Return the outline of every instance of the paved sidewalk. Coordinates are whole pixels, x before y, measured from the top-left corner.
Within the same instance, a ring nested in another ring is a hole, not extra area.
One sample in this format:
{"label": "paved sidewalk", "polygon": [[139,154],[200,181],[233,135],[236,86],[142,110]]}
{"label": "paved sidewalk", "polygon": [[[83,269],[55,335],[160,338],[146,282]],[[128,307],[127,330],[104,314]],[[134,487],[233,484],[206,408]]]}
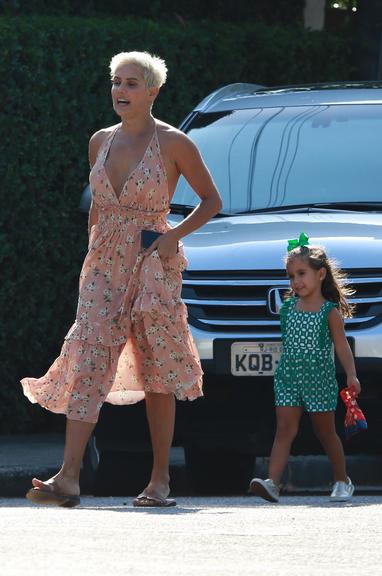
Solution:
{"label": "paved sidewalk", "polygon": [[111,576],[355,576],[359,575],[380,576],[382,561],[382,528],[381,519],[382,495],[357,495],[348,504],[329,503],[327,496],[289,496],[281,499],[279,504],[272,504],[254,497],[204,498],[177,498],[177,507],[162,509],[138,509],[131,506],[131,495],[125,497],[109,498],[84,497],[79,508],[37,507],[25,499],[0,499],[0,551],[2,576]]}
{"label": "paved sidewalk", "polygon": [[[62,460],[64,444],[64,436],[57,434],[37,435],[0,436],[0,497],[22,497],[31,485],[31,477],[36,476],[42,478],[47,478],[57,472]],[[304,492],[328,492],[331,479],[331,469],[326,456],[296,456],[290,458],[285,479],[285,491],[291,494],[296,494]],[[382,491],[382,456],[357,455],[347,457],[348,472],[356,486],[358,491]],[[176,495],[192,495],[185,469],[184,453],[182,448],[172,448],[171,456],[172,493]],[[254,475],[264,477],[267,470],[267,458],[257,458]]]}

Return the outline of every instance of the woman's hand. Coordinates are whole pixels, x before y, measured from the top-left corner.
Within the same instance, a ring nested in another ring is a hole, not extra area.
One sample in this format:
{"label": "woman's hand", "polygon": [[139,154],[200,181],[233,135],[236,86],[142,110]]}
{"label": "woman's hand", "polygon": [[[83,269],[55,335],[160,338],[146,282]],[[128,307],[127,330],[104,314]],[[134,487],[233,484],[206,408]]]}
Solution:
{"label": "woman's hand", "polygon": [[166,259],[174,257],[176,255],[178,247],[178,240],[172,230],[168,231],[156,239],[145,252],[145,256],[149,256],[154,250],[157,250],[160,258]]}

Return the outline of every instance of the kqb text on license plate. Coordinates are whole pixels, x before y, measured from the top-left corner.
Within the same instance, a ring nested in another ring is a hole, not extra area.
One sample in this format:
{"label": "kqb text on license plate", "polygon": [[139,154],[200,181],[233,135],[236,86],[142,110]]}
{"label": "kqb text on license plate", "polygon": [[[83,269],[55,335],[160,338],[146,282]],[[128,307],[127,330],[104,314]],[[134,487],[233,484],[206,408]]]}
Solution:
{"label": "kqb text on license plate", "polygon": [[273,376],[280,359],[282,348],[282,342],[234,342],[231,346],[231,373],[235,376]]}

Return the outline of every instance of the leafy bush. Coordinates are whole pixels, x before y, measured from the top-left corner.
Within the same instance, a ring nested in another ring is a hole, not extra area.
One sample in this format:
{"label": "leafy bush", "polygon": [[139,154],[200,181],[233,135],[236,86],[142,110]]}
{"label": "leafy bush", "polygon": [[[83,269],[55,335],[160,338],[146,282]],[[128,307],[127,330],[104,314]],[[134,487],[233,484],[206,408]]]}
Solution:
{"label": "leafy bush", "polygon": [[60,2],[53,0],[0,0],[0,12],[10,15],[31,14],[86,16],[102,15],[115,16],[123,16],[134,15],[168,22],[172,19],[183,20],[220,20],[243,22],[249,20],[266,22],[268,24],[280,23],[287,24],[302,22],[305,0],[257,0],[250,2],[246,0],[202,0],[158,0],[80,0],[60,0]]}
{"label": "leafy bush", "polygon": [[24,375],[42,375],[59,352],[62,340],[72,321],[75,312],[79,271],[86,249],[86,222],[78,212],[79,197],[88,177],[87,143],[90,135],[98,129],[117,121],[110,105],[108,63],[112,55],[122,50],[138,49],[151,51],[165,58],[169,68],[168,83],[163,87],[153,113],[175,125],[209,92],[224,84],[238,81],[273,84],[347,79],[350,75],[349,56],[345,41],[322,33],[310,33],[301,28],[268,27],[263,24],[232,25],[227,23],[209,22],[170,25],[142,19],[93,19],[62,17],[1,17],[0,21],[1,77],[6,80],[6,90],[2,96],[0,171],[2,175],[0,223],[0,267],[2,274],[0,289],[0,382],[0,432],[35,430],[46,425],[46,412],[33,409],[23,396],[17,380]]}

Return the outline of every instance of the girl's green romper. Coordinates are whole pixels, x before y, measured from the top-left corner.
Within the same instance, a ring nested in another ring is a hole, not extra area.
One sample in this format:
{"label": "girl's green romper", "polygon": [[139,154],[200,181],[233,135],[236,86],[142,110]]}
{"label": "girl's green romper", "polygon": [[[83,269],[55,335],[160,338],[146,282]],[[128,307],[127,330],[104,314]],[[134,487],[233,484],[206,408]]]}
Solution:
{"label": "girl's green romper", "polygon": [[279,365],[276,371],[274,380],[275,406],[303,406],[307,412],[319,412],[334,411],[337,405],[338,385],[335,375],[334,348],[328,324],[328,316],[331,309],[337,305],[327,300],[317,312],[304,312],[296,309],[297,297],[290,297],[285,302],[280,311],[280,315],[283,349]]}

